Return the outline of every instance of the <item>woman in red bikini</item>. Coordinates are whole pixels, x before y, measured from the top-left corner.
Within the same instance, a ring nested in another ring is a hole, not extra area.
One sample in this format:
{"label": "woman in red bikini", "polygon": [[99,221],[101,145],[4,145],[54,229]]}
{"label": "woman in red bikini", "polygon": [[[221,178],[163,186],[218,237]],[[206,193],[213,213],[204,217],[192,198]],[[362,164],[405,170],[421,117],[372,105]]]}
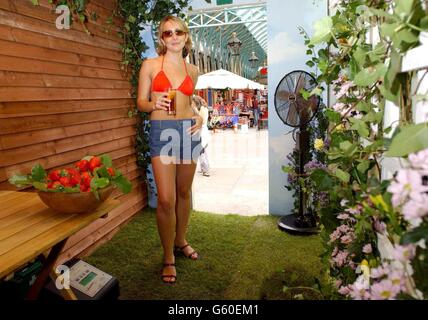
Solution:
{"label": "woman in red bikini", "polygon": [[[173,16],[167,16],[160,22],[158,39],[159,43],[157,51],[160,57],[144,60],[140,71],[137,103],[139,110],[149,113],[151,126],[149,139],[153,171],[158,192],[157,219],[158,229],[164,253],[163,269],[161,275],[163,282],[172,284],[176,282],[175,253],[180,253],[189,258],[195,260],[199,258],[198,253],[187,243],[186,234],[189,221],[191,187],[195,172],[198,154],[201,149],[199,132],[202,126],[202,119],[191,105],[191,99],[198,76],[198,70],[196,66],[187,63],[184,59],[190,51],[192,44],[188,28],[182,20]],[[175,103],[176,114],[167,113],[171,101],[168,97],[168,92],[171,88],[176,90]]]}

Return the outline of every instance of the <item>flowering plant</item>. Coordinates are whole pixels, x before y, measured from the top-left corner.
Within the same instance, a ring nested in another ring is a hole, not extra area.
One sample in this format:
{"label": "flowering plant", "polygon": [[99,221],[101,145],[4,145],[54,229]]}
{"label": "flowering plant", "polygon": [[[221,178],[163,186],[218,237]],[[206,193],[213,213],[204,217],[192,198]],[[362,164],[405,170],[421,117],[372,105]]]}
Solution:
{"label": "flowering plant", "polygon": [[[322,236],[325,245],[324,262],[330,266],[329,270],[340,296],[355,299],[384,299],[407,298],[419,299],[428,294],[428,254],[425,243],[428,239],[427,214],[428,203],[426,162],[428,146],[428,123],[413,124],[412,72],[401,72],[401,60],[405,52],[419,45],[419,32],[427,30],[426,14],[419,0],[399,1],[338,0],[331,2],[335,10],[333,14],[316,23],[314,37],[304,40],[312,57],[306,64],[311,67],[316,66],[320,73],[317,77],[318,83],[330,84],[336,100],[325,112],[329,122],[326,139],[314,141],[316,148],[326,156],[327,170],[315,169],[309,176],[319,191],[328,191],[328,201],[320,210],[320,219],[323,227]],[[392,180],[384,179],[380,162],[385,156],[408,158],[409,167],[400,169]],[[399,126],[389,138],[393,128],[384,124],[384,111],[387,99],[399,106],[400,113]],[[380,36],[377,43],[372,43],[366,35],[375,33]],[[322,44],[326,47],[314,51],[317,44]]]}

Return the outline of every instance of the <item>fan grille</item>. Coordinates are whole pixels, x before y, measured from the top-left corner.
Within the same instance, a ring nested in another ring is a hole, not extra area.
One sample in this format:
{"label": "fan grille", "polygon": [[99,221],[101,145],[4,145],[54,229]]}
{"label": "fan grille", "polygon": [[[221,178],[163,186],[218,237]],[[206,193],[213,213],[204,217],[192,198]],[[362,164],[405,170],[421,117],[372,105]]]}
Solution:
{"label": "fan grille", "polygon": [[320,98],[315,95],[310,96],[308,100],[304,99],[300,91],[303,89],[309,92],[313,90],[317,85],[315,78],[306,71],[296,70],[285,75],[279,83],[276,89],[274,99],[274,103],[276,111],[281,120],[286,124],[293,127],[299,127],[309,123],[315,114],[319,106]]}

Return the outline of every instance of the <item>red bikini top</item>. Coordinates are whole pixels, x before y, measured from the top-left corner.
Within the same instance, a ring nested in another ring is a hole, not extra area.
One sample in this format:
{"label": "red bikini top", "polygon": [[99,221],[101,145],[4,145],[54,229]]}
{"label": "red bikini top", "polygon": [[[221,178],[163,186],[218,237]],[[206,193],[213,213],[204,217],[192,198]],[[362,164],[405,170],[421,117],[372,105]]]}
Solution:
{"label": "red bikini top", "polygon": [[[161,69],[157,74],[152,81],[152,86],[151,90],[157,92],[167,92],[169,88],[173,88],[168,78],[163,70],[164,55],[162,58],[162,65]],[[179,91],[188,96],[190,96],[193,94],[194,86],[192,79],[187,72],[187,68],[185,60],[183,59],[186,71],[186,76],[182,83],[177,89]]]}

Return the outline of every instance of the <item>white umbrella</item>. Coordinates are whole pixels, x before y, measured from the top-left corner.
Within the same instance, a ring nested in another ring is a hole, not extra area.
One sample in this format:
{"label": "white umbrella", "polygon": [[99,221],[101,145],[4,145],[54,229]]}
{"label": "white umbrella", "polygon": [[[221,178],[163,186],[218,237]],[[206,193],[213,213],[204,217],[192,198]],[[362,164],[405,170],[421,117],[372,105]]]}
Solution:
{"label": "white umbrella", "polygon": [[199,76],[195,89],[205,89],[209,88],[218,89],[223,89],[227,88],[236,89],[259,89],[261,90],[265,88],[263,85],[223,69],[221,69]]}

